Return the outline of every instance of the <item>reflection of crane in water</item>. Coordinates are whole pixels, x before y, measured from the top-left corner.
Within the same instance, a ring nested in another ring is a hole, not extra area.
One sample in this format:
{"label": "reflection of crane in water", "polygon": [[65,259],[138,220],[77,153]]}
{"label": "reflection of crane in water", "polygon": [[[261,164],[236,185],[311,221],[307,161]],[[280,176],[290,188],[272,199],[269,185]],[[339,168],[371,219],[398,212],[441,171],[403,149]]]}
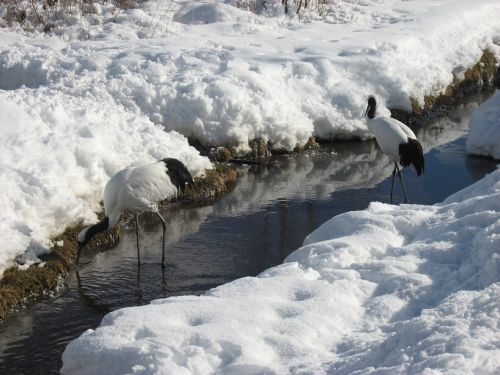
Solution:
{"label": "reflection of crane in water", "polygon": [[[77,286],[78,293],[83,303],[92,310],[105,314],[112,311],[117,308],[122,307],[121,305],[115,307],[114,305],[104,301],[110,301],[105,297],[99,295],[103,300],[93,297],[91,293],[88,292],[82,282],[82,278],[77,268],[76,270]],[[148,298],[144,298],[143,290],[141,286],[141,268],[138,268],[137,271],[135,283],[135,288],[133,292],[134,298],[128,301],[126,305],[130,305],[130,301],[134,305],[143,305],[149,302]],[[167,284],[165,276],[165,268],[162,266],[160,294],[164,298],[168,297]],[[151,284],[147,282],[146,289],[150,288]],[[147,270],[147,274],[151,274],[152,270]],[[153,299],[158,297],[155,293]]]}
{"label": "reflection of crane in water", "polygon": [[400,180],[404,195],[404,202],[407,203],[407,198],[403,179],[398,166],[398,161],[404,168],[413,163],[419,177],[424,170],[424,163],[423,150],[413,131],[407,126],[396,119],[385,117],[375,117],[376,111],[376,99],[371,95],[368,99],[368,105],[365,114],[368,118],[367,125],[370,131],[374,134],[381,151],[389,156],[394,163],[394,168],[392,174],[390,201],[392,205],[393,187],[396,171]]}

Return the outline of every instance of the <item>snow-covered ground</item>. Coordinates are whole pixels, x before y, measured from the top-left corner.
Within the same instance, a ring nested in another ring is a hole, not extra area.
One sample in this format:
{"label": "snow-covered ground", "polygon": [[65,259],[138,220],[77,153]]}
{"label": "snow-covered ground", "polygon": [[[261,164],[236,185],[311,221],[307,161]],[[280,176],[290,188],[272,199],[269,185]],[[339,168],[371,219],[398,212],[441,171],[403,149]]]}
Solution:
{"label": "snow-covered ground", "polygon": [[499,326],[500,270],[500,168],[480,181],[433,206],[372,203],[366,210],[346,213],[327,221],[305,239],[304,246],[290,255],[283,264],[265,271],[256,277],[246,277],[208,291],[205,295],[174,297],[153,301],[150,305],[121,309],[106,315],[98,329],[88,331],[68,345],[63,355],[62,374],[129,373],[154,374],[249,374],[323,373],[338,374],[438,374],[492,374],[500,371],[500,330]]}
{"label": "snow-covered ground", "polygon": [[[0,156],[0,178],[4,191],[1,198],[0,228],[3,234],[0,246],[0,273],[21,253],[28,263],[49,247],[49,238],[79,218],[92,222],[106,179],[120,168],[138,160],[170,156],[181,158],[194,173],[201,173],[210,163],[187,144],[186,137],[191,136],[211,145],[235,145],[244,149],[251,138],[262,137],[278,148],[291,149],[314,135],[326,138],[369,137],[362,115],[368,94],[376,94],[381,104],[409,108],[409,96],[422,101],[425,94],[437,93],[476,61],[484,48],[489,48],[499,57],[500,3],[496,0],[467,1],[459,0],[430,1],[372,0],[336,1],[330,13],[324,17],[304,14],[302,18],[283,15],[255,14],[226,3],[214,1],[194,1],[164,2],[158,0],[139,2],[139,8],[119,11],[111,4],[94,3],[95,12],[84,19],[76,15],[67,15],[54,20],[53,34],[27,33],[18,28],[0,28],[0,137],[3,141]],[[0,18],[6,14],[5,4],[0,4]]]}
{"label": "snow-covered ground", "polygon": [[478,155],[489,156],[494,158],[500,160],[500,90],[497,90],[493,96],[479,107],[472,116],[470,120],[470,133],[468,137],[466,145],[468,153]]}
{"label": "snow-covered ground", "polygon": [[434,1],[385,0],[381,1],[337,1],[333,7],[335,11],[326,17],[308,17],[301,21],[284,16],[272,17],[252,13],[222,2],[212,1],[197,2],[183,1],[172,5],[169,27],[154,33],[151,29],[157,24],[155,2],[145,2],[141,8],[117,13],[113,6],[96,6],[97,13],[83,26],[76,24],[59,37],[34,36],[2,31],[0,35],[0,88],[55,86],[74,95],[90,92],[99,98],[105,97],[172,130],[197,138],[206,144],[246,146],[250,139],[261,137],[273,143],[274,147],[291,149],[314,135],[326,138],[369,137],[362,115],[368,94],[377,94],[382,104],[410,109],[410,96],[423,103],[424,95],[439,93],[467,68],[477,62],[484,48],[489,48],[500,57],[500,48],[494,42],[500,35],[500,4],[497,0],[467,1],[460,0]]}

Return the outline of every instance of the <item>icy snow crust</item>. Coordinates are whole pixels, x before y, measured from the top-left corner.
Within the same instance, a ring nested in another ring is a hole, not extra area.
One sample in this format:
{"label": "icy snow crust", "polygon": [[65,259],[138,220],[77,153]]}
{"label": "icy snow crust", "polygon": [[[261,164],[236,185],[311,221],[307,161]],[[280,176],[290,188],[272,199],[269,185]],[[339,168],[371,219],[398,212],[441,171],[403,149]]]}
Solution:
{"label": "icy snow crust", "polygon": [[468,153],[478,155],[489,156],[494,158],[500,160],[500,90],[497,90],[493,96],[479,107],[472,115],[470,121],[470,133],[468,137],[466,145]]}
{"label": "icy snow crust", "polygon": [[150,305],[122,309],[106,315],[98,329],[88,331],[68,345],[63,355],[62,374],[127,373],[156,374],[235,374],[248,373],[381,374],[447,373],[451,374],[496,373],[500,370],[499,326],[500,270],[500,168],[482,180],[433,206],[371,203],[367,210],[346,213],[331,219],[307,237],[303,247],[291,254],[282,265],[267,270],[256,277],[246,277],[218,287],[199,297],[186,296],[155,300]]}

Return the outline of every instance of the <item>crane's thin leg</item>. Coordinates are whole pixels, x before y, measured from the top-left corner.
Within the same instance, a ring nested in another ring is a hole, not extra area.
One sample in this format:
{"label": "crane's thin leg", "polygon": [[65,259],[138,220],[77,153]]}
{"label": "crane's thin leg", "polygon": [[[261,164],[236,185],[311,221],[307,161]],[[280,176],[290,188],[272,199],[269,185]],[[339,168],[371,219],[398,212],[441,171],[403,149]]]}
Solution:
{"label": "crane's thin leg", "polygon": [[162,266],[164,269],[165,265],[165,240],[166,226],[166,222],[165,220],[159,212],[157,212],[157,214],[161,220],[162,222],[163,231],[162,248]]}
{"label": "crane's thin leg", "polygon": [[401,172],[396,163],[396,165],[398,176],[400,180],[404,195],[404,203],[407,203],[407,196],[406,194],[404,182]]}
{"label": "crane's thin leg", "polygon": [[135,217],[136,233],[137,251],[138,267],[140,267],[140,251],[139,232],[139,226],[138,215],[139,214],[135,213]]}
{"label": "crane's thin leg", "polygon": [[392,174],[391,186],[390,197],[390,202],[392,205],[393,201],[393,188],[394,182],[396,171],[397,166],[397,162],[395,162],[395,165]]}

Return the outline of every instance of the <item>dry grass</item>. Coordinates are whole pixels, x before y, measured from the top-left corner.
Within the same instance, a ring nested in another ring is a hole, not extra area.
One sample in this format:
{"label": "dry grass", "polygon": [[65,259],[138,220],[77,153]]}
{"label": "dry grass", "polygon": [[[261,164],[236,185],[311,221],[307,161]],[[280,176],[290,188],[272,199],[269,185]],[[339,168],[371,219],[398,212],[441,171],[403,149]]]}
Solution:
{"label": "dry grass", "polygon": [[7,313],[12,310],[20,307],[29,300],[36,297],[50,292],[56,290],[60,283],[60,279],[68,273],[70,267],[76,256],[76,241],[73,240],[78,232],[78,227],[74,226],[67,229],[63,235],[59,236],[54,240],[63,241],[63,246],[54,246],[51,253],[43,257],[45,263],[43,267],[37,265],[29,267],[26,271],[19,270],[15,267],[6,270],[0,282],[0,319],[4,318]]}
{"label": "dry grass", "polygon": [[[83,17],[89,14],[95,14],[94,0],[0,0],[0,3],[7,5],[7,11],[4,20],[9,27],[18,24],[25,29],[29,31],[42,30],[49,33],[53,27],[52,21],[55,14],[67,14],[78,15]],[[101,4],[111,3],[115,6],[116,12],[123,9],[129,9],[136,6],[135,0],[101,0]]]}
{"label": "dry grass", "polygon": [[[34,265],[25,270],[21,270],[16,267],[12,267],[6,270],[0,282],[0,321],[11,311],[22,307],[31,301],[45,295],[49,295],[64,285],[64,280],[76,258],[77,247],[76,236],[83,227],[82,223],[67,228],[65,232],[53,239],[56,244],[51,250],[49,254],[40,257],[43,262],[42,265]],[[88,246],[92,249],[96,250],[113,247],[118,243],[120,232],[120,228],[117,224],[115,227],[95,237]]]}
{"label": "dry grass", "polygon": [[185,201],[197,203],[206,203],[211,202],[230,189],[236,181],[237,177],[237,172],[232,166],[225,164],[217,163],[214,169],[208,170],[203,178],[194,178],[195,185],[188,187],[181,198]]}
{"label": "dry grass", "polygon": [[338,0],[278,0],[280,1],[272,0],[233,0],[233,4],[238,8],[247,10],[256,13],[260,13],[265,9],[276,9],[276,6],[280,7],[286,14],[295,14],[299,15],[303,11],[310,11],[319,15],[326,15],[332,11],[333,7],[335,7]]}

